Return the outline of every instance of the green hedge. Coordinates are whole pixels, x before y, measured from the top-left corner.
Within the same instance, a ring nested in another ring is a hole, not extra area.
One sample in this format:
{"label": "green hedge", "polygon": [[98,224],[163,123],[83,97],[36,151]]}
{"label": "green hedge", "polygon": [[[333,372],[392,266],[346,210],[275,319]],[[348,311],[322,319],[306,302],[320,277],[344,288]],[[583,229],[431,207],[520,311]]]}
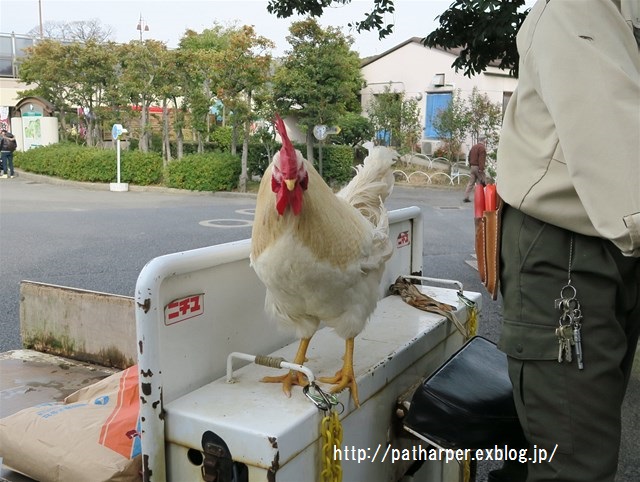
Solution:
{"label": "green hedge", "polygon": [[[345,145],[324,145],[322,150],[323,152],[323,177],[328,183],[344,184],[350,180],[355,173],[353,168],[355,159],[355,151],[352,147]],[[262,175],[264,171],[272,159],[268,158],[267,153],[267,146],[256,143],[249,144],[248,169],[250,174]],[[319,146],[315,144],[314,151],[315,167],[319,170]],[[302,144],[294,143],[294,147],[302,153],[306,159],[306,144]],[[273,154],[279,150],[281,146],[274,144],[271,148]]]}
{"label": "green hedge", "polygon": [[[166,186],[184,189],[206,191],[218,191],[236,189],[241,169],[240,152],[240,145],[237,156],[217,151],[206,152],[202,154],[191,153],[185,155],[181,161],[172,161],[163,173],[161,154],[157,152],[144,153],[137,150],[121,150],[121,181],[138,185],[151,185],[161,183],[164,179]],[[116,178],[116,154],[115,149],[93,148],[71,143],[60,143],[15,153],[15,165],[25,171],[77,181],[92,182],[114,182]],[[354,151],[350,146],[338,145],[324,145],[323,150],[323,176],[329,183],[343,184],[349,181],[353,175]],[[264,144],[252,142],[249,146],[248,167],[249,175],[261,175],[271,161],[267,154],[267,149]],[[296,148],[306,155],[306,145],[295,145]],[[319,157],[318,146],[314,147],[317,168]],[[281,146],[273,146],[273,152]]]}
{"label": "green hedge", "polygon": [[[16,166],[29,172],[78,181],[89,182],[113,182],[117,180],[117,169],[116,150],[81,146],[72,143],[61,143],[32,149],[25,152],[16,152],[14,161]],[[162,160],[160,155],[156,153],[143,153],[139,151],[122,150],[121,155],[121,181],[139,185],[145,185],[158,184],[162,179]]]}
{"label": "green hedge", "polygon": [[239,157],[226,153],[187,154],[182,159],[170,162],[165,171],[165,183],[169,187],[199,191],[230,191],[237,188],[239,177],[241,173],[241,162]]}

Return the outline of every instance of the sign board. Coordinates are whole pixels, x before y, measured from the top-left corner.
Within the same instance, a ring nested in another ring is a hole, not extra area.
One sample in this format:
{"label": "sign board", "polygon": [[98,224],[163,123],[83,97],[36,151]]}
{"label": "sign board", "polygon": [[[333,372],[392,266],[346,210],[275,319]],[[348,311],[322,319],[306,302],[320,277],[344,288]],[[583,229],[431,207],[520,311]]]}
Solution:
{"label": "sign board", "polygon": [[42,126],[43,108],[39,105],[31,103],[21,108],[23,141],[24,149],[26,150],[43,145],[43,130]]}
{"label": "sign board", "polygon": [[409,246],[411,243],[409,231],[403,231],[398,234],[396,241],[396,247],[401,248],[399,247]]}
{"label": "sign board", "polygon": [[204,314],[204,294],[196,294],[180,299],[174,300],[165,306],[165,325],[168,326]]}
{"label": "sign board", "polygon": [[338,126],[315,125],[313,131],[314,137],[318,140],[322,141],[326,139],[330,135],[335,135],[341,132],[341,128]]}
{"label": "sign board", "polygon": [[123,132],[123,128],[121,124],[114,124],[112,128],[112,132],[111,132],[113,140],[117,140],[119,137]]}
{"label": "sign board", "polygon": [[313,131],[314,137],[318,140],[322,140],[326,139],[327,135],[327,126],[325,125],[318,125],[314,126]]}

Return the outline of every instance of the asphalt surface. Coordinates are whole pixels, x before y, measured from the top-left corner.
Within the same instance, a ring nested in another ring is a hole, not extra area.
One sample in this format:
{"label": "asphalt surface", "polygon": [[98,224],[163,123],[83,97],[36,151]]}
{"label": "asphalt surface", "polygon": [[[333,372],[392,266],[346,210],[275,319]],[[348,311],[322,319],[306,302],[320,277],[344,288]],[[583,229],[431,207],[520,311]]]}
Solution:
{"label": "asphalt surface", "polygon": [[[67,182],[19,172],[17,178],[0,180],[0,352],[21,348],[19,325],[19,284],[22,279],[129,296],[133,296],[138,274],[147,262],[160,255],[228,242],[250,237],[255,196],[193,193],[159,188],[140,190],[132,186],[130,192],[110,192],[108,186]],[[493,302],[483,289],[473,266],[474,237],[472,204],[462,204],[463,186],[445,187],[416,187],[397,185],[387,204],[390,209],[415,205],[421,208],[425,220],[423,272],[425,276],[459,280],[467,290],[484,293],[479,334],[497,342],[500,328],[501,299]],[[640,405],[640,368],[637,363],[624,407],[624,440],[617,482],[640,481],[639,445],[636,437],[640,428],[638,413]],[[487,470],[499,465],[484,463],[478,469],[478,481],[485,481]]]}

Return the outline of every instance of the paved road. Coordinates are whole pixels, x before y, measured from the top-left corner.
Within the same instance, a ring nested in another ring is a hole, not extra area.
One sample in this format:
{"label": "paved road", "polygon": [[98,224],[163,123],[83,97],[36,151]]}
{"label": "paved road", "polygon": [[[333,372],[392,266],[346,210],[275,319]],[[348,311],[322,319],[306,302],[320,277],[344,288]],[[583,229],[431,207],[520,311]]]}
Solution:
{"label": "paved road", "polygon": [[[210,195],[172,194],[153,192],[112,193],[107,191],[43,183],[22,176],[0,183],[0,274],[2,281],[0,289],[0,328],[2,332],[0,351],[18,348],[20,344],[18,329],[19,282],[24,279],[117,294],[133,296],[137,276],[144,265],[155,256],[249,237],[252,215],[240,214],[235,211],[254,208],[254,199],[218,197]],[[244,226],[240,228],[217,228],[200,225],[201,221],[228,218],[244,219]]]}
{"label": "paved road", "polygon": [[[25,174],[10,180],[0,180],[0,352],[20,348],[19,321],[19,281],[30,280],[123,295],[133,296],[138,274],[147,262],[157,256],[250,237],[255,199],[250,196],[223,196],[164,190],[136,191],[121,193],[109,192],[106,187],[69,183],[52,184],[48,178]],[[392,209],[413,205],[421,207],[424,217],[424,276],[461,280],[467,290],[483,292],[483,309],[479,333],[495,341],[499,332],[501,301],[491,301],[480,285],[476,271],[467,262],[472,260],[473,244],[472,206],[461,202],[461,188],[418,188],[397,186],[387,204]],[[640,427],[637,413],[640,406],[640,368],[637,364],[625,407],[625,435],[618,482],[640,481],[639,449],[636,436]],[[490,465],[482,465],[479,470],[481,482]]]}
{"label": "paved road", "polygon": [[[46,178],[25,174],[0,183],[0,320],[0,351],[19,348],[19,281],[30,280],[123,295],[133,296],[137,276],[144,265],[156,256],[250,237],[255,199],[251,196],[219,196],[162,190],[117,193],[108,191],[104,186],[83,185],[78,183],[50,184]],[[464,261],[470,258],[473,247],[473,234],[470,228],[471,207],[460,203],[460,193],[446,189],[418,189],[397,187],[389,202],[390,209],[416,204],[424,210],[426,231],[425,246],[425,275],[458,279],[471,289],[480,291],[475,272]]]}

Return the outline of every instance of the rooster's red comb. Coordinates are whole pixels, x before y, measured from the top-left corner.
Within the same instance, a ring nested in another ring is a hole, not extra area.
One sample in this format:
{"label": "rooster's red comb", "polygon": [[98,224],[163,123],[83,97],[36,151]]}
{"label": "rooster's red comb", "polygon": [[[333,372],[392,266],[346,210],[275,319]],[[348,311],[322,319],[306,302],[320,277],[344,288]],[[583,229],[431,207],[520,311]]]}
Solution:
{"label": "rooster's red comb", "polygon": [[280,168],[285,176],[285,179],[295,179],[297,172],[297,160],[295,150],[288,136],[284,122],[280,116],[276,113],[275,118],[275,127],[282,140],[282,147],[280,151]]}

